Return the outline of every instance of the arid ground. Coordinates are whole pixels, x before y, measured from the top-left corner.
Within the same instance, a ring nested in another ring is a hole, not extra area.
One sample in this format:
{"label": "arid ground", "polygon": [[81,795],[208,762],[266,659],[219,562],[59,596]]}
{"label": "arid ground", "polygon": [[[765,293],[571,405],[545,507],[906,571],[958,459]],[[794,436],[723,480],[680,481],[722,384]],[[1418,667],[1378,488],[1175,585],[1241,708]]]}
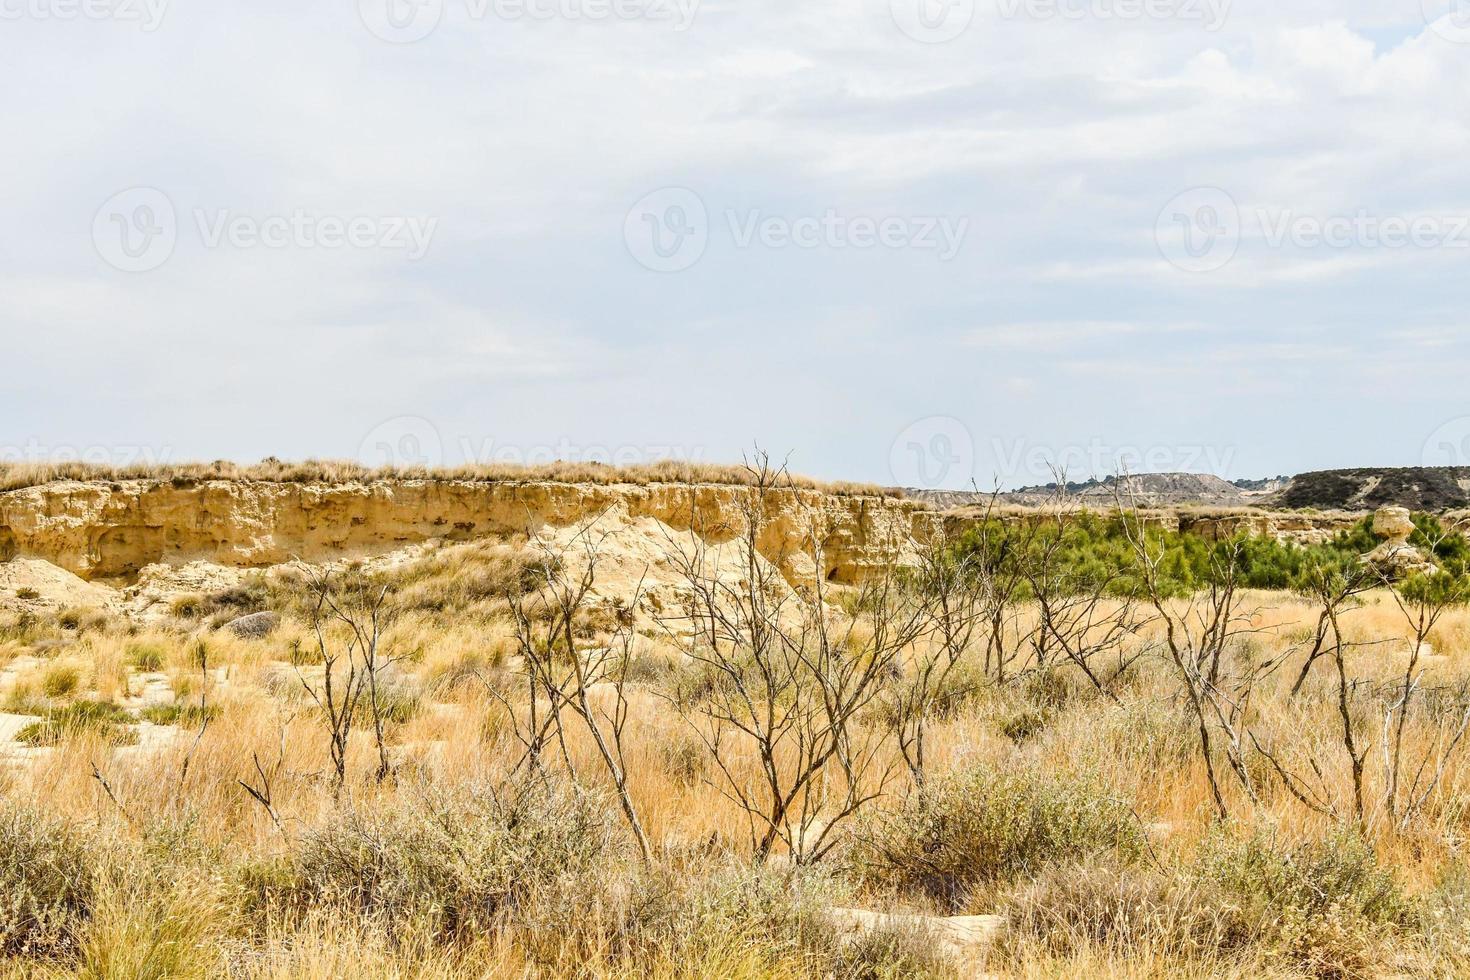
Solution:
{"label": "arid ground", "polygon": [[974,507],[949,518],[860,487],[799,486],[760,465],[738,478],[666,473],[612,480],[534,473],[490,499],[469,483],[343,473],[12,474],[0,507],[0,931],[4,975],[19,977],[1446,977],[1470,974],[1470,875],[1466,875],[1470,619],[1463,539],[1448,519],[1339,519],[1329,528],[1192,534],[1117,500],[1084,510],[1062,498],[1022,514]]}

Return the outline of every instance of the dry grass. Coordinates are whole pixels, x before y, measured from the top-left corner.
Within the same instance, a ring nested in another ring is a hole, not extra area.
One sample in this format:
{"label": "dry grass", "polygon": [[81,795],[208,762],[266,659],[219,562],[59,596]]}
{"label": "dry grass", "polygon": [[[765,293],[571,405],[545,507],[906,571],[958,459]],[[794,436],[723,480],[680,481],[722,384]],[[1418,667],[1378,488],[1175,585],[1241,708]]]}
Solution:
{"label": "dry grass", "polygon": [[[922,937],[883,937],[853,947],[835,940],[820,914],[829,905],[1006,915],[1010,933],[978,966],[1001,977],[1341,977],[1462,975],[1470,960],[1470,892],[1460,850],[1470,828],[1470,766],[1457,757],[1421,823],[1404,835],[1376,820],[1360,842],[1263,777],[1258,802],[1227,784],[1234,821],[1219,826],[1179,688],[1158,653],[1144,657],[1110,702],[1068,668],[1031,672],[1023,650],[1016,683],[998,686],[968,674],[931,735],[932,787],[922,793],[899,777],[826,867],[752,867],[743,813],[716,790],[717,767],[668,705],[667,694],[699,687],[696,674],[651,627],[638,636],[628,744],[629,788],[654,843],[655,863],[642,867],[597,773],[597,750],[583,732],[569,730],[565,756],[583,779],[528,784],[511,769],[520,756],[504,703],[519,682],[503,590],[540,587],[513,550],[487,544],[447,548],[391,576],[404,607],[385,637],[414,708],[394,715],[388,729],[397,777],[376,784],[370,732],[353,733],[345,791],[332,791],[324,730],[301,681],[320,669],[289,577],[254,596],[286,615],[280,630],[259,640],[206,631],[209,675],[197,665],[197,615],[144,628],[117,621],[66,630],[53,623],[0,622],[0,644],[10,658],[33,652],[38,638],[65,634],[71,644],[13,682],[58,705],[136,694],[141,671],[167,675],[181,705],[171,737],[136,747],[79,727],[0,774],[10,816],[0,820],[0,932],[11,955],[0,976],[185,977],[908,977],[951,973]],[[1325,669],[1293,702],[1288,669],[1256,696],[1258,729],[1291,760],[1326,759],[1325,789],[1345,799],[1347,779],[1331,753],[1336,710]],[[1407,631],[1388,597],[1376,594],[1343,621],[1361,646],[1352,667],[1364,679],[1388,681],[1407,650]],[[1231,656],[1260,657],[1293,649],[1315,612],[1289,595],[1249,595],[1253,633]],[[1436,630],[1435,684],[1470,683],[1470,613],[1454,612]],[[721,763],[754,776],[760,764],[736,738]],[[280,825],[240,785],[262,787],[263,771]],[[188,710],[203,694],[212,711],[202,739]],[[1431,746],[1441,729],[1420,720],[1413,744]],[[861,720],[866,731],[884,731],[877,709]],[[1155,626],[1132,640],[1144,648],[1159,640]],[[596,623],[587,624],[586,644],[606,642]],[[3,877],[8,866],[32,891],[23,893]]]}
{"label": "dry grass", "polygon": [[[751,486],[754,475],[744,466],[675,461],[623,467],[593,463],[556,463],[538,466],[482,464],[440,468],[408,467],[369,468],[351,461],[313,460],[286,462],[272,459],[249,465],[223,461],[208,463],[147,464],[120,467],[80,463],[0,463],[0,493],[66,481],[126,481],[171,482],[182,486],[210,481],[347,484],[386,480],[460,482],[527,483],[546,482],[603,485],[705,484]],[[800,476],[789,477],[791,486],[847,496],[903,496],[900,490],[862,483],[818,480]]]}

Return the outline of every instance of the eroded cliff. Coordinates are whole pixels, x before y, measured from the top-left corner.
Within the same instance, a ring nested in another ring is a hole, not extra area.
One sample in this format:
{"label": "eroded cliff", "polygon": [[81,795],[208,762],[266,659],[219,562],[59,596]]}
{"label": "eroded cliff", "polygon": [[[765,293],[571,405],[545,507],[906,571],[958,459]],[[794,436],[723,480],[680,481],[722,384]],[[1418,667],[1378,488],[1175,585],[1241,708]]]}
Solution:
{"label": "eroded cliff", "polygon": [[[456,541],[576,526],[593,520],[632,521],[650,518],[676,532],[692,531],[716,542],[739,534],[757,495],[750,487],[718,485],[601,485],[452,481],[384,481],[327,485],[219,480],[180,485],[159,482],[55,483],[0,494],[0,561],[18,557],[42,559],[88,580],[130,578],[149,565],[204,561],[233,568],[262,568],[299,558],[311,562],[381,554],[433,539]],[[819,574],[835,582],[856,582],[866,570],[898,560],[929,515],[916,503],[887,497],[837,496],[811,490],[778,488],[767,495],[759,551],[791,577]],[[812,540],[820,544],[820,568],[814,567]]]}

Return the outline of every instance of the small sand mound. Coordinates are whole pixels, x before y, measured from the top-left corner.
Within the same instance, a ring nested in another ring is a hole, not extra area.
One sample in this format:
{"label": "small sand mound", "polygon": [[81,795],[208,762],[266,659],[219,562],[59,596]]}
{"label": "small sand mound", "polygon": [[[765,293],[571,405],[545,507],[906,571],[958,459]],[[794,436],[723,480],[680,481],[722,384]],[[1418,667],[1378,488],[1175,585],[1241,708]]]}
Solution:
{"label": "small sand mound", "polygon": [[16,558],[0,564],[0,609],[60,609],[78,607],[114,608],[118,603],[120,594],[108,587],[87,582],[72,573],[43,560],[26,558]]}

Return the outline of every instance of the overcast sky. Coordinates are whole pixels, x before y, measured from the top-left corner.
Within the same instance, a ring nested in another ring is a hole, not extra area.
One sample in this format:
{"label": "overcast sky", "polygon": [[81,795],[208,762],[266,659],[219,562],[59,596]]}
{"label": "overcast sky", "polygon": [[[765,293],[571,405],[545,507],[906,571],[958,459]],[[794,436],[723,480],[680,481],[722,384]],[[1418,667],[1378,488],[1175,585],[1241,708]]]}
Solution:
{"label": "overcast sky", "polygon": [[0,458],[216,459],[360,457],[375,461],[679,456],[724,462],[757,443],[811,475],[937,486],[1039,483],[1051,458],[1079,477],[1112,470],[1194,469],[1239,478],[1340,466],[1470,462],[1470,108],[1470,5],[1424,0],[406,0],[0,0],[0,332],[7,369],[0,391]]}

